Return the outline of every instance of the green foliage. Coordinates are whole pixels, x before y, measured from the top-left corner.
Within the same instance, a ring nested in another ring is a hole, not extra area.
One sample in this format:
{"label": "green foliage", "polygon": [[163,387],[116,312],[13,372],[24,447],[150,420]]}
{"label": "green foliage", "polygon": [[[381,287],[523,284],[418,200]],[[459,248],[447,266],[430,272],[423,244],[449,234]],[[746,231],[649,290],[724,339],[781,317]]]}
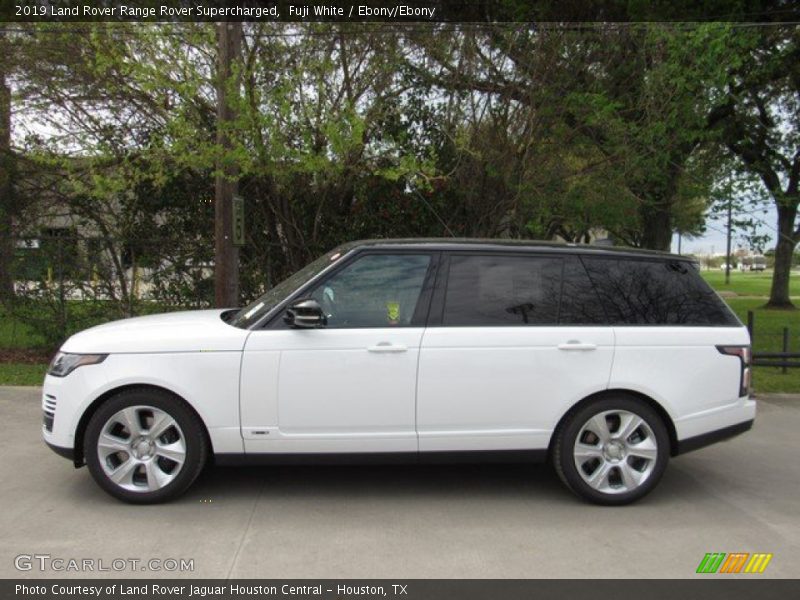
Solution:
{"label": "green foliage", "polygon": [[46,347],[46,342],[30,325],[3,308],[0,308],[0,349],[29,349]]}
{"label": "green foliage", "polygon": [[100,238],[106,266],[96,264],[107,297],[123,315],[138,311],[131,269],[147,270],[154,300],[171,305],[202,306],[210,301],[214,181],[219,164],[235,173],[247,208],[247,244],[240,252],[242,301],[250,298],[331,247],[351,238],[404,235],[455,235],[561,238],[579,241],[604,230],[630,245],[664,246],[675,229],[691,235],[702,232],[704,213],[716,197],[712,183],[720,177],[719,132],[708,127],[710,116],[727,97],[728,73],[745,66],[752,35],[723,23],[599,25],[576,30],[511,26],[453,29],[417,28],[392,34],[345,23],[296,24],[288,37],[283,24],[245,23],[245,44],[226,85],[236,117],[228,126],[232,147],[224,150],[217,142],[215,36],[213,23],[143,24],[134,31],[109,22],[72,27],[67,24],[30,24],[17,40],[18,108],[28,122],[40,120],[53,135],[31,134],[22,141],[41,179],[48,179],[47,194],[31,189],[27,209],[33,217],[42,196],[54,197],[70,213],[80,237],[90,230]]}
{"label": "green foliage", "polygon": [[620,237],[636,245],[659,247],[668,244],[674,229],[689,233],[700,233],[715,174],[715,162],[702,151],[709,137],[707,122],[729,69],[740,60],[731,39],[734,34],[726,24],[706,24],[691,28],[677,28],[667,24],[651,24],[624,28],[596,38],[598,59],[605,68],[603,75],[589,78],[589,84],[568,95],[566,100],[568,108],[585,127],[601,152],[612,160],[620,187],[619,195],[632,197],[637,204],[636,220],[615,231]]}
{"label": "green foliage", "polygon": [[0,385],[21,386],[40,386],[44,380],[47,364],[9,363],[0,363]]}
{"label": "green foliage", "polygon": [[[800,226],[796,220],[800,203],[800,46],[800,29],[793,25],[751,29],[740,36],[743,61],[729,72],[729,85],[714,128],[721,148],[726,151],[730,160],[732,181],[748,192],[742,199],[753,212],[761,209],[765,202],[774,204],[778,216],[776,228],[774,272],[769,304],[773,307],[793,307],[789,292],[792,257],[800,238]],[[752,245],[764,245],[764,240],[752,239]]]}

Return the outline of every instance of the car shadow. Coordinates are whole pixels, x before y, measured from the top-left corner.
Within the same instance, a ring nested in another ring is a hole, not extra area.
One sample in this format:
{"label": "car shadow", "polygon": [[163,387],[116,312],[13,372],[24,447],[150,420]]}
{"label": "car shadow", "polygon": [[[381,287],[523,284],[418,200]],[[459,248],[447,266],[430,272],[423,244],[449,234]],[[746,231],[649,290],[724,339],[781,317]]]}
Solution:
{"label": "car shadow", "polygon": [[269,497],[301,496],[331,498],[355,497],[367,495],[373,498],[446,498],[454,496],[525,497],[537,496],[550,499],[569,495],[550,466],[539,464],[496,464],[408,465],[313,465],[226,467],[212,466],[205,470],[191,490],[194,497],[223,498],[249,497],[258,494]]}
{"label": "car shadow", "polygon": [[[586,502],[572,494],[563,484],[548,463],[514,463],[338,465],[208,466],[189,491],[192,499],[212,498],[232,500],[260,496],[264,498],[318,498],[340,499],[367,495],[376,500],[384,498],[431,499],[474,498],[484,500],[521,500],[543,504],[555,502],[588,506]],[[707,501],[710,494],[687,461],[680,456],[667,469],[655,490],[637,504],[655,505],[672,504],[677,500],[684,502]],[[726,478],[725,485],[735,489],[737,481],[732,473],[728,482]]]}
{"label": "car shadow", "polygon": [[[288,499],[298,501],[336,501],[367,498],[376,502],[401,500],[412,502],[440,501],[523,502],[533,506],[570,505],[605,509],[578,498],[564,486],[550,465],[534,463],[478,463],[468,464],[310,465],[230,466],[208,465],[185,495],[170,504],[186,505],[201,502],[228,504],[248,502],[255,500],[284,502]],[[669,506],[677,502],[703,502],[709,499],[708,491],[690,468],[676,468],[666,469],[662,480],[654,491],[635,505],[640,506]],[[86,471],[86,479],[74,478],[70,487],[79,503],[119,504],[96,487]],[[735,487],[737,481],[732,477],[726,484]]]}

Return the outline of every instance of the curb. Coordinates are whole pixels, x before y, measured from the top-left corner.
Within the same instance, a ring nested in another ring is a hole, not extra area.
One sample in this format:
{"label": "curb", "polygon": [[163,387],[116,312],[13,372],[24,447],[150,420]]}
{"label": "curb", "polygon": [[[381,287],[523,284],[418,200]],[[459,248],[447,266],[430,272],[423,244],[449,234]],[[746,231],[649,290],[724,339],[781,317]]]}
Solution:
{"label": "curb", "polygon": [[792,401],[800,401],[800,394],[794,393],[758,393],[751,396],[757,401],[781,402]]}

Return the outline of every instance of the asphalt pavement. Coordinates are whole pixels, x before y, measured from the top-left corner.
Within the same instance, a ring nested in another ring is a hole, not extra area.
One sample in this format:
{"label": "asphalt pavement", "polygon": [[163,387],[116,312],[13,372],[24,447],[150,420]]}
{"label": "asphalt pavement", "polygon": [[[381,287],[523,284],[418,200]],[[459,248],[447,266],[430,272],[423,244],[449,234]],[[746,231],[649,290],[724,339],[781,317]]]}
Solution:
{"label": "asphalt pavement", "polygon": [[[1,387],[0,410],[3,423],[0,500],[0,577],[387,578],[639,578],[697,577],[696,568],[707,552],[766,552],[774,555],[764,573],[745,577],[799,577],[800,568],[800,396],[763,397],[753,431],[731,440],[672,460],[659,487],[641,503],[615,509],[590,505],[570,495],[547,465],[260,467],[208,469],[182,499],[166,505],[130,506],[110,498],[95,485],[86,469],[75,470],[69,462],[51,452],[41,441],[40,388]],[[94,571],[71,570],[92,563]],[[182,558],[187,571],[164,570],[179,567]]]}

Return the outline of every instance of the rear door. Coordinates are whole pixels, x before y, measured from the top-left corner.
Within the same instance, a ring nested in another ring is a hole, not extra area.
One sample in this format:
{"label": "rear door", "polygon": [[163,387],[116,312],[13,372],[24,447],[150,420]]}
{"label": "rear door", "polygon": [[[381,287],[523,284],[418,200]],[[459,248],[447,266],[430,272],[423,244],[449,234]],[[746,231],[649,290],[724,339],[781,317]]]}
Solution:
{"label": "rear door", "polygon": [[733,409],[742,403],[743,361],[737,356],[721,353],[717,346],[747,346],[750,342],[748,332],[717,294],[711,289],[691,262],[678,259],[586,256],[582,259],[615,331],[616,350],[610,385],[639,392],[656,400],[673,417],[679,437],[699,435],[714,414],[720,415],[719,427],[727,426],[726,413],[734,420],[740,416]]}
{"label": "rear door", "polygon": [[420,451],[529,449],[547,448],[555,423],[572,403],[607,386],[614,350],[614,338],[583,267],[576,257],[559,253],[542,254],[453,252],[448,256],[441,271],[427,329],[420,350],[417,403],[417,425]]}

